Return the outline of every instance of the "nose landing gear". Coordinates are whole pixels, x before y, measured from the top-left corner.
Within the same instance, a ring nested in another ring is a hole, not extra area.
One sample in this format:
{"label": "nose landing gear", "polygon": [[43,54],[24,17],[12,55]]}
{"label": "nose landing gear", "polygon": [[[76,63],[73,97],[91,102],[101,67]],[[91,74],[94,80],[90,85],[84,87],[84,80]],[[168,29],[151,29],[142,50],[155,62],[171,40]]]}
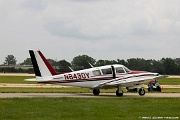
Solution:
{"label": "nose landing gear", "polygon": [[121,87],[119,87],[116,92],[116,96],[123,96],[123,89],[122,91]]}
{"label": "nose landing gear", "polygon": [[144,88],[140,88],[139,90],[139,94],[140,96],[144,96],[145,95],[145,91]]}

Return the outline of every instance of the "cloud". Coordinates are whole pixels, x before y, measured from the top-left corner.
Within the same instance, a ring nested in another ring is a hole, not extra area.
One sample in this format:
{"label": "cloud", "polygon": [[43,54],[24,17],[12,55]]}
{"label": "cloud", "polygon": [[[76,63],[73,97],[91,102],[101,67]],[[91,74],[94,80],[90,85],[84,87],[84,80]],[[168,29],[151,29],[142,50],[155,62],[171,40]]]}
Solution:
{"label": "cloud", "polygon": [[76,55],[83,54],[91,55],[97,59],[109,59],[107,58],[115,59],[120,57],[124,59],[134,57],[152,58],[159,59],[163,57],[179,57],[178,51],[180,50],[179,46],[180,42],[179,40],[180,36],[180,9],[179,7],[180,1],[178,0],[171,1],[167,0],[153,0],[149,1],[139,0],[135,1],[129,0],[124,1],[122,0],[115,0],[111,1],[107,0],[56,0],[52,1],[48,0],[38,0],[34,1],[30,0],[13,0],[9,1],[5,0],[1,0],[0,9],[0,43],[1,41],[0,47],[3,51],[0,58],[0,64],[4,61],[5,56],[9,54],[14,54],[19,62],[23,61],[28,55],[27,49],[40,49],[46,52],[47,56],[53,58],[62,58],[70,60]]}
{"label": "cloud", "polygon": [[[97,39],[114,38],[118,38],[125,37],[129,35],[140,36],[154,35],[159,34],[163,34],[167,32],[176,31],[180,28],[175,26],[178,24],[178,20],[179,16],[177,16],[179,10],[177,5],[173,4],[173,8],[170,9],[168,4],[169,2],[164,3],[155,1],[151,2],[147,2],[141,1],[137,2],[133,1],[124,2],[124,1],[109,2],[100,0],[95,2],[84,2],[80,1],[76,2],[67,2],[55,10],[59,14],[53,14],[53,16],[49,16],[56,19],[56,21],[48,21],[45,28],[49,32],[54,35],[65,37],[74,37],[80,39]],[[169,10],[167,13],[165,11],[168,6]],[[53,4],[49,9],[55,8]],[[172,30],[175,28],[176,30]]]}
{"label": "cloud", "polygon": [[25,8],[26,9],[30,9],[34,11],[41,11],[45,9],[46,7],[46,5],[42,3],[44,2],[41,0],[32,1],[34,0],[25,0],[22,4],[21,6]]}

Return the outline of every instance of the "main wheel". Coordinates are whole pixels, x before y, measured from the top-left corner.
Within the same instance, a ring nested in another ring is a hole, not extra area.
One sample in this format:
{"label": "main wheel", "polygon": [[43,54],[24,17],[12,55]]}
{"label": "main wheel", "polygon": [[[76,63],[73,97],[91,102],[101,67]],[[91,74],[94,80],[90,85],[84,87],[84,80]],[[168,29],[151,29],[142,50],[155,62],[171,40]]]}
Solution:
{"label": "main wheel", "polygon": [[119,90],[116,91],[116,96],[123,96],[123,90],[122,93],[119,93]]}
{"label": "main wheel", "polygon": [[142,87],[140,90],[139,88],[139,95],[141,96],[145,95],[145,91]]}
{"label": "main wheel", "polygon": [[93,89],[93,94],[95,95],[99,95],[100,91],[99,89]]}

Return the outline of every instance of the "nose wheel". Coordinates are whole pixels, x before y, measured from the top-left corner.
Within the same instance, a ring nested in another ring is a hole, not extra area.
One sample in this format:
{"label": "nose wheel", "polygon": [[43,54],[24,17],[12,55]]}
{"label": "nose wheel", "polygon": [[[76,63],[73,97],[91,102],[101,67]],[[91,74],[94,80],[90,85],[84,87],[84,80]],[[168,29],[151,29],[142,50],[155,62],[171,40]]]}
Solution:
{"label": "nose wheel", "polygon": [[116,96],[123,96],[123,89],[122,91],[121,87],[119,87],[116,92]]}
{"label": "nose wheel", "polygon": [[140,88],[142,89],[139,89],[139,94],[140,96],[144,96],[145,95],[145,91],[144,88]]}

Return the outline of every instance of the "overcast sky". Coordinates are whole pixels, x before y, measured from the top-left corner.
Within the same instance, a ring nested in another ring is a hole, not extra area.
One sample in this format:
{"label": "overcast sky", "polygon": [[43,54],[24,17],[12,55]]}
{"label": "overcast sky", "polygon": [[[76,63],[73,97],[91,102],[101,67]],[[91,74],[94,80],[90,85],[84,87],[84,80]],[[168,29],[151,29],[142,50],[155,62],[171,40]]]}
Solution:
{"label": "overcast sky", "polygon": [[28,49],[41,50],[47,58],[51,58],[57,60],[64,59],[70,62],[76,56],[85,54],[91,56],[97,60],[101,59],[116,60],[117,58],[122,59],[137,58],[154,59],[158,60],[164,57],[176,58],[180,57],[180,0],[0,0],[0,64],[4,63],[6,55],[14,55],[19,63],[22,62],[29,57]]}

